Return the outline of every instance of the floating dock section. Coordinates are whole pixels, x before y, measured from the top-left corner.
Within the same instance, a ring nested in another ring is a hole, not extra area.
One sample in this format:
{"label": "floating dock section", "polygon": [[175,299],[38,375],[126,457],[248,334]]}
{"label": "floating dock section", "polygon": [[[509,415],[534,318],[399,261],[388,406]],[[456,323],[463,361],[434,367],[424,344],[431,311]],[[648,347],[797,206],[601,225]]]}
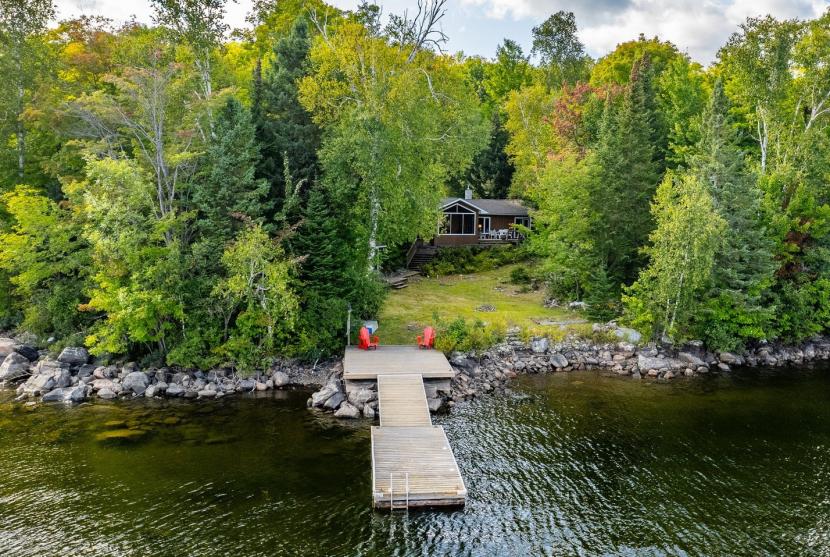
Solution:
{"label": "floating dock section", "polygon": [[451,379],[454,372],[443,354],[434,350],[422,350],[408,346],[381,346],[377,351],[363,351],[352,348],[347,349],[344,361],[344,379],[348,381],[377,380],[380,421],[380,426],[371,427],[372,470],[372,496],[374,508],[382,509],[405,509],[417,507],[453,507],[465,505],[467,490],[443,427],[432,425],[423,379]]}

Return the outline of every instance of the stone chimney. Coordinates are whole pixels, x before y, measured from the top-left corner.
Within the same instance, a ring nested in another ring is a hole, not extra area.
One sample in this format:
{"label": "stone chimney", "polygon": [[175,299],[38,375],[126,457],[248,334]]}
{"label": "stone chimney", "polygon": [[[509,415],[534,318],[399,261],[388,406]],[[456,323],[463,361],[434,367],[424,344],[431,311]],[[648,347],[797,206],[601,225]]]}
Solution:
{"label": "stone chimney", "polygon": [[467,200],[471,200],[473,195],[473,192],[471,188],[469,187],[468,186],[465,190],[465,195],[464,199]]}

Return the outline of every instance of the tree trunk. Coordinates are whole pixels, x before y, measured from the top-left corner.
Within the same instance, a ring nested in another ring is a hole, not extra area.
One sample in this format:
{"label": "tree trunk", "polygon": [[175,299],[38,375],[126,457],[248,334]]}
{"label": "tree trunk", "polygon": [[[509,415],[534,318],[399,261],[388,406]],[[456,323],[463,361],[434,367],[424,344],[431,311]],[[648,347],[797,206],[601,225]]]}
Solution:
{"label": "tree trunk", "polygon": [[24,106],[25,91],[23,81],[23,72],[20,48],[18,47],[15,59],[15,63],[17,72],[17,95],[16,118],[16,139],[18,155],[18,175],[21,182],[23,181],[25,169],[26,132],[22,117]]}
{"label": "tree trunk", "polygon": [[370,225],[369,248],[369,272],[370,272],[376,269],[376,259],[378,250],[377,245],[377,234],[379,214],[379,202],[376,191],[376,187],[372,186],[370,193]]}

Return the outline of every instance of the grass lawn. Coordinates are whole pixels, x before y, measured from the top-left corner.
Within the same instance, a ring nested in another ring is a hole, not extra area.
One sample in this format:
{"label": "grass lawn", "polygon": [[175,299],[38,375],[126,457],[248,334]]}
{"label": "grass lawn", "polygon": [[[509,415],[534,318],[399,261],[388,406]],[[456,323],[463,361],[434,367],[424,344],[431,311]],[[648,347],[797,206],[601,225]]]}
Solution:
{"label": "grass lawn", "polygon": [[[544,293],[540,291],[520,292],[521,287],[510,283],[509,279],[511,270],[520,265],[509,265],[490,271],[467,275],[454,275],[436,278],[411,278],[408,288],[393,290],[389,295],[379,316],[379,335],[383,344],[414,344],[416,335],[420,333],[426,325],[434,324],[434,314],[447,321],[460,317],[467,319],[480,319],[485,322],[502,319],[509,326],[520,326],[533,328],[554,327],[569,327],[571,321],[583,322],[581,316],[566,309],[543,307]],[[495,306],[495,311],[476,311],[482,305]],[[562,324],[539,325],[539,321],[566,322]]]}

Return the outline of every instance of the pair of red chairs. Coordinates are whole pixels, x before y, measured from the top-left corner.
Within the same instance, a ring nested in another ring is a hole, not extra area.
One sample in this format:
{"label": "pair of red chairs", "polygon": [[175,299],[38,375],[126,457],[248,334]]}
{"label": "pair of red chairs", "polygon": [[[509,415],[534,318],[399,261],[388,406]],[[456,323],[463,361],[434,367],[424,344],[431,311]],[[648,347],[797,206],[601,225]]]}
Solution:
{"label": "pair of red chairs", "polygon": [[[359,332],[358,345],[358,349],[368,350],[377,349],[379,345],[379,337],[376,335],[370,335],[369,331],[366,327],[362,327]],[[435,331],[433,327],[426,327],[422,335],[417,335],[417,343],[419,348],[428,349],[434,348],[435,336]]]}

